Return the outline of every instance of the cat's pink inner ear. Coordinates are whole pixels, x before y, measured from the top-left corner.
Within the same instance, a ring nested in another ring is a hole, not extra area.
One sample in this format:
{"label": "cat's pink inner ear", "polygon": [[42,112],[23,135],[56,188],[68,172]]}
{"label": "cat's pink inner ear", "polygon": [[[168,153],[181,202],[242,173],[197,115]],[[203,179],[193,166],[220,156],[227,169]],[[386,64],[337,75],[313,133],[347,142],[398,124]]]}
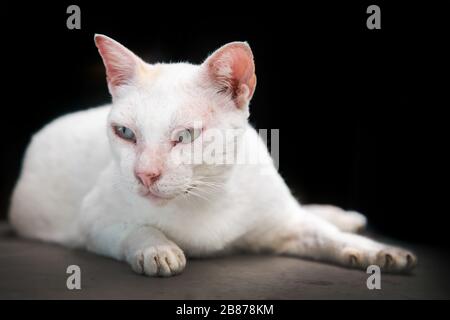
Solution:
{"label": "cat's pink inner ear", "polygon": [[121,86],[131,83],[136,73],[140,59],[133,53],[125,47],[116,41],[106,36],[96,34],[94,40],[105,65],[108,84],[108,86],[112,94],[114,94],[115,88]]}
{"label": "cat's pink inner ear", "polygon": [[207,66],[209,75],[220,92],[230,93],[235,101],[237,106],[240,108],[247,104],[253,95],[256,85],[255,65],[252,52],[249,45],[245,42],[232,42],[220,48],[211,55],[204,63]]}

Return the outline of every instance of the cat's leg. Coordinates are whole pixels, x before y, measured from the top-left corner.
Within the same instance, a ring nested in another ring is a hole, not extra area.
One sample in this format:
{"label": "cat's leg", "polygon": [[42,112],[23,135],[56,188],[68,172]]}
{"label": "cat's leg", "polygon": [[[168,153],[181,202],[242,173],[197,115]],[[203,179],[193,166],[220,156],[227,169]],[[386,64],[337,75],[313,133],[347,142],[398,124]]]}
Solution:
{"label": "cat's leg", "polygon": [[127,262],[136,273],[152,276],[169,276],[177,274],[184,270],[186,263],[186,259],[182,250],[172,241],[165,236],[160,230],[133,217],[131,208],[127,206],[122,194],[116,191],[113,183],[109,183],[105,186],[104,182],[108,182],[107,172],[102,175],[99,183],[84,199],[79,217],[78,229],[84,240],[85,247],[92,252]]}
{"label": "cat's leg", "polygon": [[128,262],[133,270],[138,273],[150,276],[171,276],[180,273],[184,270],[186,263],[186,259],[184,253],[175,243],[170,240],[160,231],[152,226],[133,224],[122,222],[105,221],[101,223],[98,222],[87,231],[86,244],[86,248],[92,252]]}
{"label": "cat's leg", "polygon": [[267,251],[279,254],[295,256],[334,263],[349,267],[365,269],[370,265],[378,265],[382,270],[390,272],[407,272],[416,266],[416,257],[409,251],[378,242],[356,234],[341,231],[336,226],[321,218],[306,211],[296,212],[292,219],[276,219],[280,222],[272,221],[268,222],[265,227],[252,233],[243,243],[246,249],[258,251]]}
{"label": "cat's leg", "polygon": [[321,205],[314,204],[310,205],[303,205],[302,208],[324,219],[333,224],[337,227],[342,231],[349,232],[359,232],[365,229],[367,222],[367,218],[363,215],[355,211],[347,211],[335,206],[331,205]]}

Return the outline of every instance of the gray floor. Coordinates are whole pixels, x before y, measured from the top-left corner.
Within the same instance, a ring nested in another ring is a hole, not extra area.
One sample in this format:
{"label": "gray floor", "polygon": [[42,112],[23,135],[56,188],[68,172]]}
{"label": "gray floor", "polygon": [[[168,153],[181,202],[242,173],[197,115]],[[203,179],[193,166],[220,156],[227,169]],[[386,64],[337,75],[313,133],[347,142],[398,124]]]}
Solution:
{"label": "gray floor", "polygon": [[[366,286],[367,274],[361,271],[347,269],[315,262],[286,257],[260,256],[234,256],[214,259],[190,260],[184,273],[172,278],[149,278],[134,274],[126,264],[98,256],[82,251],[66,249],[59,246],[33,242],[17,238],[12,233],[7,225],[3,223],[0,227],[0,299],[446,299],[450,298],[449,284],[450,272],[448,260],[443,258],[444,253],[425,247],[411,248],[419,255],[419,264],[413,275],[405,276],[382,274],[381,281],[381,290],[368,290]],[[73,264],[80,266],[82,290],[67,290],[66,285],[66,267]]]}

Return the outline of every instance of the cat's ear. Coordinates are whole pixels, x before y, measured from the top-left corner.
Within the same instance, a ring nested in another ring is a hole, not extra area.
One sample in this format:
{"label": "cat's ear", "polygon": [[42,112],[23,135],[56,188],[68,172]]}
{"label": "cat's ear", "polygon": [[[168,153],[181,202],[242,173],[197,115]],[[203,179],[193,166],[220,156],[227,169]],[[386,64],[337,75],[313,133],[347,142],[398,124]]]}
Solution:
{"label": "cat's ear", "polygon": [[144,62],[131,51],[116,41],[104,35],[96,34],[94,38],[95,43],[103,60],[106,69],[106,73],[109,91],[114,97],[119,89],[119,88],[127,85],[131,85],[135,79],[140,68],[143,67]]}
{"label": "cat's ear", "polygon": [[205,60],[202,67],[206,68],[209,78],[220,93],[230,94],[239,109],[247,106],[253,95],[256,85],[256,80],[254,60],[250,46],[245,42],[233,42],[223,46],[217,50]]}

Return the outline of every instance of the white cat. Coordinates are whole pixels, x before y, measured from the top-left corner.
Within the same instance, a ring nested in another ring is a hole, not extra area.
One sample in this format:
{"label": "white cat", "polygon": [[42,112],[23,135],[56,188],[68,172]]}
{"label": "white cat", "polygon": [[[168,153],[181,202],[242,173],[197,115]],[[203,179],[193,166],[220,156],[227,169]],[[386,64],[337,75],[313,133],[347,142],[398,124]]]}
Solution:
{"label": "white cat", "polygon": [[[326,261],[346,266],[362,268],[375,264],[388,271],[398,272],[411,270],[416,265],[416,257],[410,252],[379,243],[356,234],[366,223],[365,217],[355,212],[347,212],[332,206],[302,206],[294,198],[275,168],[266,147],[253,128],[248,124],[249,102],[255,90],[256,78],[252,52],[248,44],[243,42],[232,42],[217,50],[200,65],[181,63],[151,65],[144,62],[121,44],[103,35],[95,35],[95,42],[105,64],[109,90],[113,98],[112,105],[69,114],[52,122],[34,135],[26,153],[21,174],[12,197],[10,221],[21,236],[58,243],[70,247],[83,247],[96,253],[127,261],[138,274],[170,276],[181,272],[185,268],[186,256],[204,256],[239,250],[258,252],[264,251]],[[188,155],[194,147],[205,148],[203,136],[211,130],[222,133],[241,128],[238,139],[225,140],[225,144],[234,146],[236,154],[259,152],[265,162],[256,164],[212,164],[175,162],[172,155],[181,151]]]}

